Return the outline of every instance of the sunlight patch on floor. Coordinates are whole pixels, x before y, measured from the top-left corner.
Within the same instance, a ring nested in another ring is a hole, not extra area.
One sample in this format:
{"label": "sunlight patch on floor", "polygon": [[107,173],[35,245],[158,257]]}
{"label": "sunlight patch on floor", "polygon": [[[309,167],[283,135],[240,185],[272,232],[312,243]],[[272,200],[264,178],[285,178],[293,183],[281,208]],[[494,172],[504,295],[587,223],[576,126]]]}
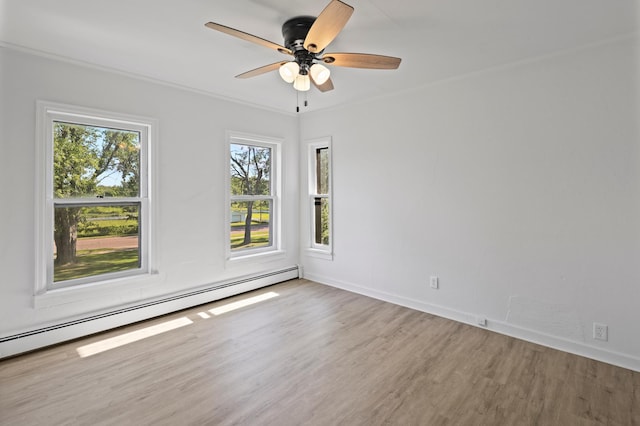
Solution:
{"label": "sunlight patch on floor", "polygon": [[99,341],[94,343],[79,347],[76,350],[80,357],[86,357],[110,350],[131,343],[172,330],[194,323],[188,317],[182,317],[177,319],[168,321],[155,325]]}
{"label": "sunlight patch on floor", "polygon": [[279,294],[274,292],[269,292],[260,295],[240,300],[236,302],[229,303],[209,310],[210,313],[216,316],[260,302],[279,296]]}
{"label": "sunlight patch on floor", "polygon": [[[102,340],[86,345],[78,347],[76,350],[80,357],[87,357],[116,348],[153,336],[185,326],[193,323],[193,321],[185,316],[177,319],[168,321],[155,325]],[[247,298],[211,309],[206,312],[200,312],[196,315],[203,319],[211,318],[210,314],[215,316],[258,303],[279,296],[279,294],[274,292],[270,292]]]}

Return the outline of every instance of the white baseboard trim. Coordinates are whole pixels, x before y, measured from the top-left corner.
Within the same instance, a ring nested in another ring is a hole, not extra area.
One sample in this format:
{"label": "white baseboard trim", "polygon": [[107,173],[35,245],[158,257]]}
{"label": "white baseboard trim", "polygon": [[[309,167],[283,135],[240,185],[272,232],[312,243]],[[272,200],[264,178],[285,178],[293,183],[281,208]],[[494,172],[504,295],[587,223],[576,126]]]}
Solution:
{"label": "white baseboard trim", "polygon": [[216,283],[187,291],[129,305],[106,311],[88,314],[86,316],[50,324],[40,327],[0,337],[0,358],[11,356],[70,340],[166,314],[228,297],[299,277],[299,270],[297,266],[276,270]]}
{"label": "white baseboard trim", "polygon": [[476,314],[460,311],[381,291],[311,273],[305,271],[304,278],[322,284],[327,285],[387,302],[395,304],[474,326],[544,346],[581,356],[635,371],[640,373],[640,358],[587,345],[581,342],[577,342],[528,329],[504,321],[487,318],[487,326],[480,326],[476,324]]}

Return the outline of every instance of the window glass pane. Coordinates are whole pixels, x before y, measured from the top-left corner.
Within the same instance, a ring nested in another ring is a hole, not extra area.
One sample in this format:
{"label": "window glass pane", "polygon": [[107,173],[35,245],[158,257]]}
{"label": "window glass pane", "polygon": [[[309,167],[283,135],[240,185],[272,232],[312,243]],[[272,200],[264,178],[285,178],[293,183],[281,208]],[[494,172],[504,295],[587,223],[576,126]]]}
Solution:
{"label": "window glass pane", "polygon": [[140,204],[127,204],[84,206],[54,206],[54,282],[62,281],[140,268],[140,253],[139,222]]}
{"label": "window glass pane", "polygon": [[316,197],[314,200],[314,228],[315,242],[316,244],[329,245],[329,200],[326,198]]}
{"label": "window glass pane", "polygon": [[53,122],[54,146],[54,198],[89,197],[138,197],[140,193],[139,187],[140,175],[140,136],[138,132],[60,122]]}
{"label": "window glass pane", "polygon": [[231,195],[271,195],[271,148],[247,145],[235,144],[231,144],[230,147],[231,156],[230,161],[231,185]]}
{"label": "window glass pane", "polygon": [[316,149],[316,186],[317,194],[329,194],[329,149],[326,147]]}
{"label": "window glass pane", "polygon": [[272,246],[271,229],[271,213],[272,211],[271,200],[262,200],[258,201],[231,202],[231,242],[231,250]]}

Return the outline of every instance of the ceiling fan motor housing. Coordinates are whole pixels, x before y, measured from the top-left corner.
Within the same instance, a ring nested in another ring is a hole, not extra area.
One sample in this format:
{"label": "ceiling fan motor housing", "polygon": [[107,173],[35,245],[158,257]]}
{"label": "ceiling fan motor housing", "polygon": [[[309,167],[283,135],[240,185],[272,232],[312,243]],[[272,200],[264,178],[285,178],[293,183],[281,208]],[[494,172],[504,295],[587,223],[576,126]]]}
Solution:
{"label": "ceiling fan motor housing", "polygon": [[312,16],[300,16],[289,19],[282,25],[282,33],[285,41],[284,45],[293,52],[296,61],[300,67],[300,74],[305,76],[308,72],[313,62],[321,52],[317,54],[312,53],[305,49],[303,45],[307,35],[316,18]]}
{"label": "ceiling fan motor housing", "polygon": [[291,50],[295,52],[297,50],[304,49],[303,43],[308,33],[316,18],[312,16],[300,16],[289,19],[282,25],[282,33],[285,41],[284,45]]}

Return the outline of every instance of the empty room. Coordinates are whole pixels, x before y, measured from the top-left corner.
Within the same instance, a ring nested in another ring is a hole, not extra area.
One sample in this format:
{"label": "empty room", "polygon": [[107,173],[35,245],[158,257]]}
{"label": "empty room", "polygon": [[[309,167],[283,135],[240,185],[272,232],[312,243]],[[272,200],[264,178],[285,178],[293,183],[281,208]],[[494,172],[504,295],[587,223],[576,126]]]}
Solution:
{"label": "empty room", "polygon": [[566,0],[239,0],[226,2],[210,0],[0,0],[0,425],[640,425],[640,0]]}

